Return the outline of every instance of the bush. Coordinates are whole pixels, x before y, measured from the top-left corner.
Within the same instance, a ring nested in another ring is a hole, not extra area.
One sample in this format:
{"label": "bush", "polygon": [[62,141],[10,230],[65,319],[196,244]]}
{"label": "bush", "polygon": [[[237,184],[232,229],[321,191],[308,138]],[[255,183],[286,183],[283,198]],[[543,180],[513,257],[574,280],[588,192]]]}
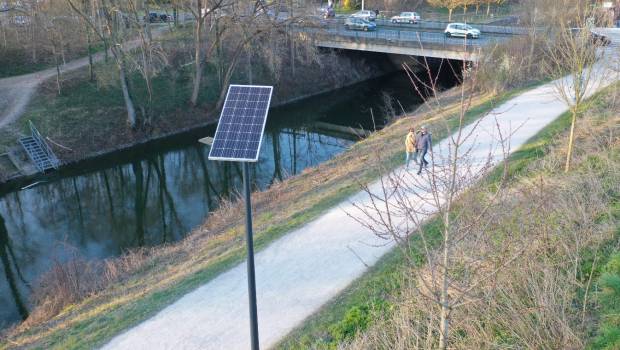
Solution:
{"label": "bush", "polygon": [[347,311],[343,319],[339,322],[331,327],[330,326],[329,332],[335,342],[340,342],[352,338],[358,331],[366,329],[371,320],[369,306],[360,306],[362,307],[355,306]]}

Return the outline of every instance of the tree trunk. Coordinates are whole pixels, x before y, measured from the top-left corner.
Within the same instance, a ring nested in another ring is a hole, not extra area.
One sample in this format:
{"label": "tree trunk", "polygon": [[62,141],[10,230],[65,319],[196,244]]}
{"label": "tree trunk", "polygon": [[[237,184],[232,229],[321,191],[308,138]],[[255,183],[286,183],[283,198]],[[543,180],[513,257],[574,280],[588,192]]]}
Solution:
{"label": "tree trunk", "polygon": [[574,133],[576,124],[577,112],[576,107],[572,107],[572,118],[569,138],[567,154],[566,159],[565,167],[564,171],[567,172],[570,170],[570,167],[572,155],[574,139]]}
{"label": "tree trunk", "polygon": [[124,66],[120,63],[118,67],[119,71],[119,76],[125,104],[127,112],[127,120],[129,125],[134,129],[136,125],[136,117],[135,108],[132,99],[130,95],[126,76]]}
{"label": "tree trunk", "polygon": [[239,50],[237,53],[233,55],[229,66],[225,74],[223,79],[221,92],[216,106],[216,110],[220,110],[224,104],[227,92],[226,86],[229,84],[231,78],[239,56]]}
{"label": "tree trunk", "polygon": [[199,9],[199,17],[197,21],[196,27],[195,40],[195,72],[193,86],[193,90],[190,101],[193,106],[196,106],[197,104],[200,88],[202,76],[202,30],[203,26],[204,18],[201,13],[202,9]]}
{"label": "tree trunk", "polygon": [[32,23],[31,26],[32,33],[31,34],[32,55],[32,62],[36,64],[38,59],[37,54],[36,33],[36,15],[33,15],[31,18]]}
{"label": "tree trunk", "polygon": [[247,52],[247,66],[248,82],[251,86],[253,83],[253,76],[252,57],[252,49],[250,45],[248,45]]}
{"label": "tree trunk", "polygon": [[7,41],[6,29],[3,22],[1,20],[0,23],[0,30],[2,30],[3,40],[3,47],[6,48],[8,44]]}
{"label": "tree trunk", "polygon": [[295,77],[296,75],[296,71],[295,58],[296,60],[295,43],[294,38],[291,37],[291,33],[289,32],[290,49],[291,69],[292,76]]}
{"label": "tree trunk", "polygon": [[65,45],[65,44],[63,32],[62,30],[58,30],[59,37],[60,43],[60,53],[62,58],[62,62],[64,66],[66,64]]}
{"label": "tree trunk", "polygon": [[490,13],[490,1],[488,2],[487,3],[486,16],[489,17]]}
{"label": "tree trunk", "polygon": [[56,70],[56,79],[57,89],[58,95],[61,95],[61,85],[60,80],[61,76],[60,65],[58,58],[58,55],[54,46],[53,50],[53,54],[55,62]]}
{"label": "tree trunk", "polygon": [[91,32],[90,28],[86,28],[87,32],[87,48],[88,52],[89,68],[89,79],[92,83],[93,82],[95,81],[95,77],[93,60],[92,49],[92,43]]}
{"label": "tree trunk", "polygon": [[448,8],[449,14],[448,21],[450,22],[452,19],[452,13],[453,9],[451,7],[449,10]]}
{"label": "tree trunk", "polygon": [[448,268],[450,252],[450,219],[449,217],[450,213],[447,209],[444,215],[444,245],[442,267],[442,279],[440,299],[440,305],[441,309],[440,314],[440,328],[439,349],[446,349],[448,345],[449,325],[449,307],[448,284]]}

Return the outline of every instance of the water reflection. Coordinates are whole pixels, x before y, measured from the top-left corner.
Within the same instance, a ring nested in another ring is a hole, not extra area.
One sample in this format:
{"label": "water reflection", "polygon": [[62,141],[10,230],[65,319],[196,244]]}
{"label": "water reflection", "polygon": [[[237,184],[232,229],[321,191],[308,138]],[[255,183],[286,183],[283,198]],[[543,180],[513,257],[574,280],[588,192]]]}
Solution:
{"label": "water reflection", "polygon": [[2,263],[5,276],[13,301],[12,303],[8,300],[3,299],[2,305],[7,305],[14,304],[22,320],[28,318],[28,311],[18,285],[19,282],[24,286],[29,286],[22,274],[17,264],[17,260],[13,251],[4,218],[0,214],[0,260]]}
{"label": "water reflection", "polygon": [[[198,144],[196,134],[175,139],[169,144],[151,149],[141,154],[108,159],[94,165],[62,173],[57,178],[27,190],[6,193],[0,200],[0,252],[6,283],[0,283],[0,322],[13,322],[28,315],[29,282],[33,282],[55,262],[63,262],[74,256],[76,251],[85,258],[96,259],[119,255],[125,249],[176,241],[202,222],[209,212],[215,209],[222,198],[228,198],[242,188],[241,167],[236,163],[207,161],[208,147]],[[368,127],[378,121],[370,118],[369,108],[375,107],[375,117],[383,118],[376,107],[381,105],[384,91],[395,93],[401,91],[398,100],[408,110],[421,102],[409,90],[407,78],[400,74],[352,87],[271,111],[258,163],[250,165],[254,186],[263,189],[274,183],[324,161],[343,151],[355,141],[354,137],[316,130],[312,124],[319,120],[343,125]]]}

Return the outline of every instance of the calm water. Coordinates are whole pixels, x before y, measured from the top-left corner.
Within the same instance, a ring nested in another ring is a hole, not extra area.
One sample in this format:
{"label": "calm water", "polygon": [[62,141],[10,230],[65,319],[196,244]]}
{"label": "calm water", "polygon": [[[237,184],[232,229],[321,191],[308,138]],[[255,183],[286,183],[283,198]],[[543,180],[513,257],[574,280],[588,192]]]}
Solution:
{"label": "calm water", "polygon": [[[241,189],[241,167],[236,163],[207,161],[208,147],[198,143],[197,138],[214,135],[214,126],[127,152],[80,164],[79,168],[71,169],[37,180],[47,181],[26,190],[0,188],[0,258],[2,266],[0,281],[0,327],[19,320],[28,314],[31,285],[56,262],[63,262],[76,256],[91,259],[99,259],[118,255],[126,249],[142,246],[150,246],[178,240],[203,221],[210,211],[217,207],[219,199]],[[318,121],[370,129],[385,123],[384,92],[398,99],[404,109],[411,110],[420,102],[404,74],[398,73],[271,110],[259,161],[251,167],[254,185],[262,189],[277,181],[323,162],[344,151],[356,140],[352,137],[321,130],[312,125]]]}

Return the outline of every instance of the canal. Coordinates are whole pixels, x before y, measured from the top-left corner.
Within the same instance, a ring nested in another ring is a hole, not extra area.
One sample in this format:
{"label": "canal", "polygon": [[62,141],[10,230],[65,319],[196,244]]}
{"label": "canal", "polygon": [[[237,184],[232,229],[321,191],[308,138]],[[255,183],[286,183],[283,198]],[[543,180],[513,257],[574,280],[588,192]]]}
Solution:
{"label": "canal", "polygon": [[[195,227],[201,224],[222,198],[227,198],[241,189],[241,167],[236,163],[207,161],[208,147],[197,143],[199,137],[213,136],[215,127],[207,127],[123,152],[87,161],[33,181],[40,183],[28,189],[0,187],[0,261],[3,266],[0,279],[0,329],[27,316],[30,308],[29,296],[38,279],[56,263],[62,263],[77,257],[84,259],[101,259],[116,256],[128,249],[144,246],[152,246],[180,240]],[[421,102],[404,73],[399,72],[270,110],[259,161],[250,166],[255,189],[261,189],[327,160],[344,151],[357,140],[356,136],[325,130],[314,125],[320,122],[367,129],[379,128],[387,122],[393,111],[412,110]],[[448,71],[439,80],[443,89],[455,84]]]}

